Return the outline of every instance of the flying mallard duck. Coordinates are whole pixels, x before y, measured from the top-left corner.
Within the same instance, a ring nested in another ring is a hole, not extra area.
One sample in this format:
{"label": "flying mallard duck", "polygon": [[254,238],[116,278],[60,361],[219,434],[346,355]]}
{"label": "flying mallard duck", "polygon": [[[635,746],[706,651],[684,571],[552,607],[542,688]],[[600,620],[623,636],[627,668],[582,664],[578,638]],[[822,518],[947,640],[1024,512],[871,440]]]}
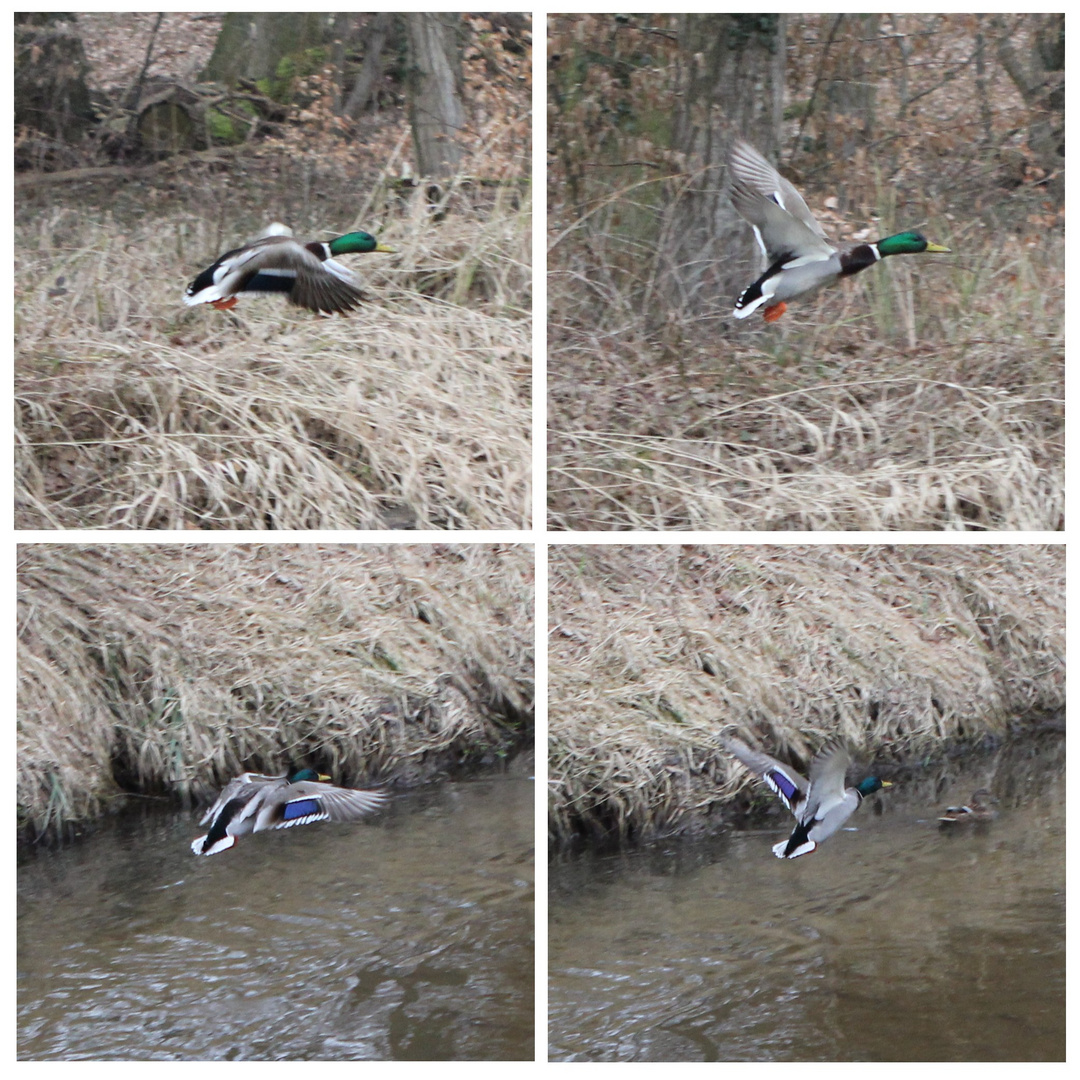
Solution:
{"label": "flying mallard duck", "polygon": [[866,796],[892,785],[875,777],[868,777],[855,787],[844,788],[845,775],[851,761],[850,754],[844,745],[836,740],[826,743],[811,762],[809,782],[792,768],[765,754],[754,750],[737,738],[728,736],[720,738],[724,747],[744,765],[763,779],[796,818],[796,826],[788,839],[773,846],[773,852],[779,858],[795,858],[814,851],[818,844],[837,832],[852,815]]}
{"label": "flying mallard duck", "polygon": [[347,312],[359,306],[363,298],[352,271],[330,258],[342,254],[394,251],[366,232],[351,232],[328,241],[315,241],[305,244],[293,239],[291,230],[276,222],[256,239],[223,255],[211,266],[199,274],[186,288],[184,299],[186,305],[209,304],[224,311],[236,306],[238,293],[257,296],[283,293],[292,304],[321,313]]}
{"label": "flying mallard duck", "polygon": [[761,277],[739,295],[733,314],[743,319],[763,305],[765,322],[777,321],[786,309],[785,301],[811,295],[824,286],[872,266],[886,256],[913,253],[947,253],[950,249],[928,242],[920,232],[905,231],[872,243],[831,244],[799,193],[757,151],[743,141],[736,141],[729,150],[728,164],[731,177],[731,200],[737,212],[751,224],[767,265]]}
{"label": "flying mallard duck", "polygon": [[973,794],[969,803],[962,806],[951,806],[946,808],[938,818],[943,827],[951,824],[963,822],[988,822],[996,819],[997,813],[994,806],[999,800],[986,788],[976,790]]}
{"label": "flying mallard duck", "polygon": [[343,789],[324,782],[330,778],[309,769],[302,769],[278,776],[245,773],[229,782],[201,820],[200,825],[211,824],[208,833],[192,841],[191,848],[195,854],[211,855],[232,847],[239,836],[270,829],[277,829],[323,821],[348,822],[357,820],[382,806],[388,796],[383,791]]}

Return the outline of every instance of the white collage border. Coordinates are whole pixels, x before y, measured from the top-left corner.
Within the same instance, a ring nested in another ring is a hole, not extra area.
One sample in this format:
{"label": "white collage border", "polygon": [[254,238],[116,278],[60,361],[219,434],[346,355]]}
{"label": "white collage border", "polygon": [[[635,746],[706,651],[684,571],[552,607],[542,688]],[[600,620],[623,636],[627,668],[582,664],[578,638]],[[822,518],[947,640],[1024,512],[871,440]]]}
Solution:
{"label": "white collage border", "polygon": [[[568,1064],[547,1062],[547,806],[545,773],[548,709],[547,617],[548,549],[561,544],[856,545],[1001,544],[1067,544],[1067,529],[1062,533],[794,532],[619,532],[549,533],[546,528],[546,330],[547,292],[544,266],[547,241],[545,168],[547,159],[546,18],[549,13],[618,12],[625,9],[612,5],[569,4],[528,8],[533,16],[533,431],[533,528],[474,532],[414,531],[226,532],[194,535],[188,531],[130,532],[79,530],[64,532],[13,529],[13,472],[3,469],[0,489],[4,518],[4,587],[9,615],[5,651],[12,717],[16,716],[16,545],[42,543],[88,544],[127,543],[157,544],[312,543],[334,544],[523,543],[535,546],[536,743],[535,826],[536,856],[536,1056],[534,1062],[439,1062],[439,1072],[452,1080],[510,1070],[511,1078],[586,1068],[590,1078],[633,1069],[636,1076],[663,1077],[672,1069],[724,1069],[724,1076],[784,1067],[778,1064],[634,1065],[612,1063]],[[111,1069],[168,1069],[173,1076],[193,1068],[240,1071],[286,1068],[290,1063],[234,1062],[131,1063],[108,1064]],[[17,1062],[15,1068],[33,1072],[103,1067],[92,1063]],[[382,1074],[416,1077],[417,1064],[363,1062],[363,1068]],[[8,1061],[15,1062],[15,980],[8,978],[6,995],[11,1021]],[[462,10],[454,5],[400,4],[367,10]],[[13,144],[12,83],[6,79],[4,120]],[[985,1064],[948,1065],[950,1080],[985,1070]],[[810,1076],[861,1065],[801,1064]],[[9,233],[6,272],[13,291],[14,246]],[[7,892],[12,932],[15,924],[14,874]],[[355,1063],[315,1063],[311,1067],[335,1071],[355,1067]],[[1067,380],[1066,415],[1074,415],[1073,379]],[[15,833],[8,830],[8,867],[15,867]],[[265,10],[265,5],[232,5],[201,10]],[[7,446],[14,447],[13,420],[9,409],[3,421],[8,434]],[[123,10],[125,5],[83,4],[78,10]],[[1067,506],[1072,506],[1074,468],[1067,468]],[[1077,1031],[1072,1022],[1074,993],[1067,997],[1069,1034]],[[160,5],[139,10],[190,10],[183,5]],[[9,386],[13,385],[14,359],[11,351],[6,366]],[[1073,116],[1074,91],[1067,86],[1067,117]],[[8,342],[13,340],[13,311],[7,307]],[[1067,281],[1077,257],[1067,246]],[[893,1072],[902,1065],[874,1064],[875,1071]],[[1070,467],[1074,457],[1066,429],[1066,463]],[[1064,1070],[1067,1065],[1040,1065],[1047,1074]],[[1066,51],[1070,61],[1077,49],[1070,34]],[[16,961],[14,939],[10,938],[11,975]],[[13,203],[12,165],[5,171]],[[1071,338],[1072,311],[1067,311],[1067,341]],[[786,4],[768,10],[803,10]],[[1079,811],[1074,807],[1069,816],[1070,829]]]}

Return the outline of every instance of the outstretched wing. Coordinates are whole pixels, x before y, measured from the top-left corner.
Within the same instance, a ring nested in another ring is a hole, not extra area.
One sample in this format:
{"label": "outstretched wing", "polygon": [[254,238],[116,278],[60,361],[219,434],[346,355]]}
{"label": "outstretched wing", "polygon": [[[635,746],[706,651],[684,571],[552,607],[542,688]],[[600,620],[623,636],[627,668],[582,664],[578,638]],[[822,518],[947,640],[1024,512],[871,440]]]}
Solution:
{"label": "outstretched wing", "polygon": [[825,238],[825,233],[795,188],[774,169],[765,158],[745,142],[737,141],[731,147],[728,158],[731,181],[731,200],[738,213],[752,225],[767,267],[782,260],[788,265],[827,259],[836,250]]}
{"label": "outstretched wing", "polygon": [[810,786],[807,781],[796,770],[761,752],[754,750],[737,738],[730,736],[721,736],[721,742],[727,750],[751,771],[760,777],[781,800],[792,813],[798,814],[799,808],[805,799]]}
{"label": "outstretched wing", "polygon": [[388,797],[384,791],[339,788],[332,785],[313,781],[301,781],[288,786],[288,799],[276,800],[274,806],[260,812],[255,831],[267,828],[283,828],[322,821],[349,822],[358,820],[383,806]]}
{"label": "outstretched wing", "polygon": [[250,773],[243,773],[228,782],[214,803],[206,811],[200,820],[199,825],[205,825],[214,820],[224,807],[232,800],[246,795],[251,796],[256,789],[262,788],[269,784],[281,781],[285,779],[284,775],[278,776]]}
{"label": "outstretched wing", "polygon": [[294,285],[288,297],[293,304],[318,312],[330,314],[352,310],[359,306],[363,300],[363,294],[355,284],[356,280],[348,269],[328,258],[314,270],[307,264],[296,273]]}
{"label": "outstretched wing", "polygon": [[844,802],[846,773],[851,763],[850,753],[845,744],[838,740],[832,740],[823,745],[811,763],[809,794],[800,819],[804,821],[819,819],[833,807]]}

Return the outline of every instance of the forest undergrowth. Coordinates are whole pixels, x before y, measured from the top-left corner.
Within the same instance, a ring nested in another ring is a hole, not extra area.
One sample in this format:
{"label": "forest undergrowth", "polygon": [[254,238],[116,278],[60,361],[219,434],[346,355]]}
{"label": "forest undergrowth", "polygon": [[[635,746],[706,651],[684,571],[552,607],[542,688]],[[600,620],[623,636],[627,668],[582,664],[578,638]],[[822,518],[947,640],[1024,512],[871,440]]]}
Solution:
{"label": "forest undergrowth", "polygon": [[[21,529],[520,529],[529,527],[531,510],[531,65],[527,44],[509,50],[489,19],[467,18],[462,73],[469,118],[460,173],[433,185],[416,180],[405,88],[387,75],[373,107],[354,120],[340,113],[341,83],[330,66],[296,79],[297,104],[246,143],[164,158],[108,162],[86,150],[80,167],[55,173],[20,172],[15,179],[15,523]],[[376,234],[395,254],[342,257],[359,279],[367,301],[347,317],[323,318],[276,298],[244,298],[232,312],[183,305],[184,286],[224,252],[261,233],[273,222],[285,223],[302,240],[325,239],[359,228]],[[73,25],[86,38],[95,87],[119,99],[148,62],[160,19],[90,14]],[[182,81],[205,62],[219,19],[173,14],[153,55],[157,75]],[[195,49],[187,59],[172,48],[178,35]]]}

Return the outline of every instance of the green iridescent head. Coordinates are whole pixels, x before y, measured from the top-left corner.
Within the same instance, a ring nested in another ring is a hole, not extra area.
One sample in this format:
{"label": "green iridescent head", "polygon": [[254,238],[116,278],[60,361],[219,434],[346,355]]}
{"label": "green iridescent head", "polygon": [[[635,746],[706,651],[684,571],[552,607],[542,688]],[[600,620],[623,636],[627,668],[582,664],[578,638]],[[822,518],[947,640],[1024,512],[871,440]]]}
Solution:
{"label": "green iridescent head", "polygon": [[287,778],[290,783],[306,781],[324,781],[330,779],[309,768],[304,768],[297,770],[292,770],[288,773]]}
{"label": "green iridescent head", "polygon": [[856,789],[863,797],[868,796],[884,788],[892,786],[891,782],[883,781],[876,777],[868,777],[858,784]]}
{"label": "green iridescent head", "polygon": [[924,235],[916,231],[906,231],[888,237],[878,241],[876,246],[882,257],[890,255],[920,253],[924,252],[937,253],[947,253],[951,249],[928,242]]}
{"label": "green iridescent head", "polygon": [[381,252],[390,253],[393,249],[379,243],[374,236],[366,232],[353,232],[343,235],[329,242],[329,248],[332,255],[339,255],[357,253]]}

